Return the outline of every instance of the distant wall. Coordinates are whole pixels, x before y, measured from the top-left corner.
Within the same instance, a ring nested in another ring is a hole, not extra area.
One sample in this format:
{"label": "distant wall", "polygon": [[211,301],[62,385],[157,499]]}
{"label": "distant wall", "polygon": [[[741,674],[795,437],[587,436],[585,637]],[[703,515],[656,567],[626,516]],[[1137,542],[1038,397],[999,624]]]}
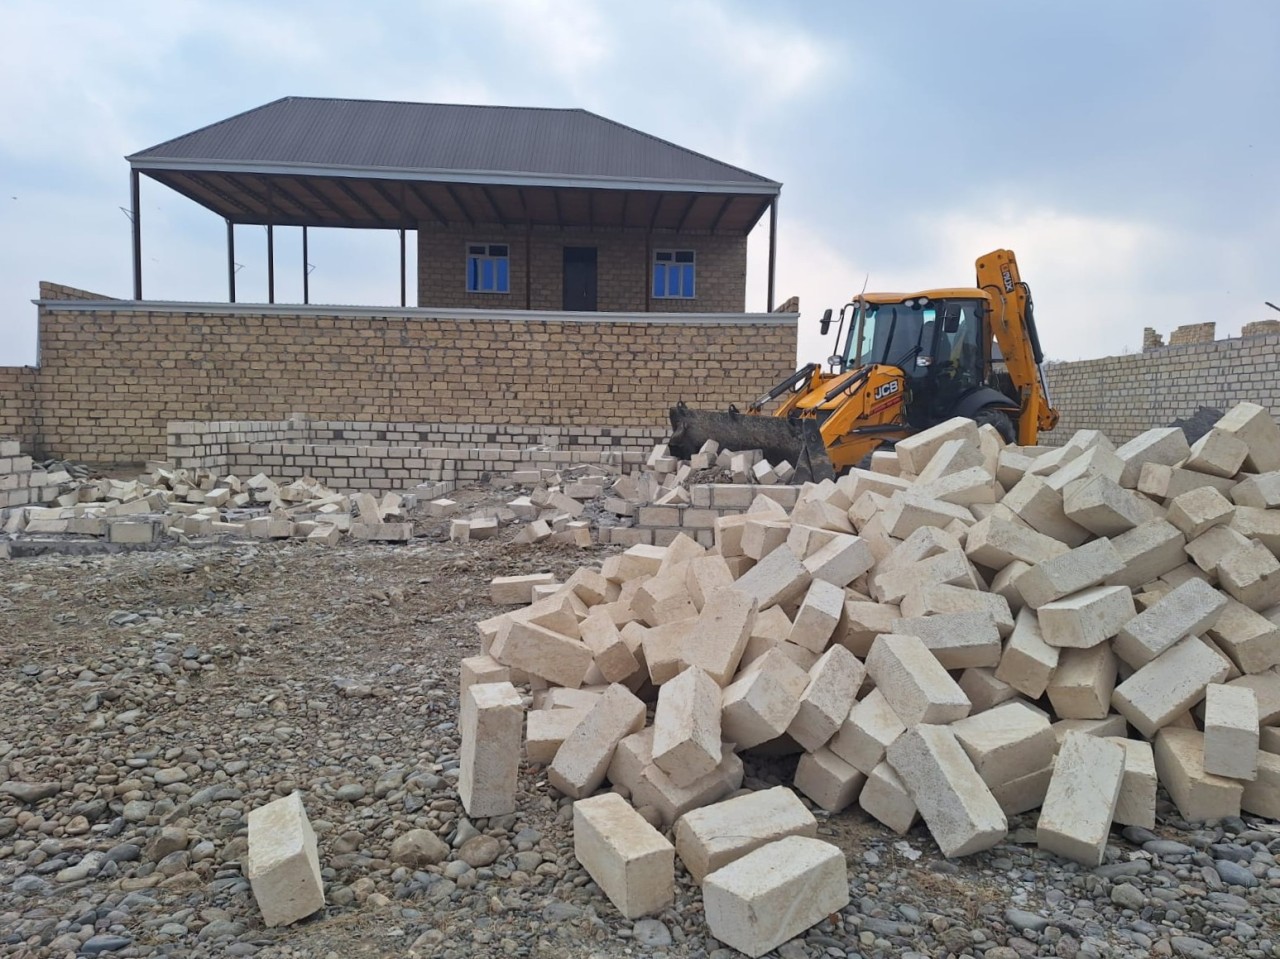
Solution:
{"label": "distant wall", "polygon": [[[97,463],[139,462],[164,456],[169,421],[282,420],[297,412],[330,421],[449,424],[499,423],[537,426],[663,429],[668,407],[676,400],[719,408],[758,396],[793,369],[796,343],[795,314],[621,314],[607,318],[558,313],[166,303],[70,299],[66,288],[43,285],[39,311],[40,370],[34,376],[33,411],[13,414],[50,454]],[[0,400],[20,411],[19,390],[0,381]]]}
{"label": "distant wall", "polygon": [[37,429],[35,392],[38,371],[31,367],[0,367],[0,438],[13,438],[19,440],[24,452],[30,454],[35,450]]}
{"label": "distant wall", "polygon": [[1052,399],[1061,416],[1058,428],[1044,438],[1050,444],[1065,442],[1076,429],[1099,428],[1113,441],[1122,442],[1149,428],[1169,425],[1173,420],[1187,417],[1201,406],[1226,409],[1242,400],[1257,403],[1280,416],[1280,333],[1269,332],[1259,335],[1178,346],[1153,347],[1142,353],[1047,365],[1045,369]]}

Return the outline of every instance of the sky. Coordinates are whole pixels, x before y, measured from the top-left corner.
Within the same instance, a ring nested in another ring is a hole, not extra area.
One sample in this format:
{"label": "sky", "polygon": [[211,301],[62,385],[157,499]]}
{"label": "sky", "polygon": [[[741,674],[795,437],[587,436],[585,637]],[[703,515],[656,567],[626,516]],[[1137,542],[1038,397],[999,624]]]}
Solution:
{"label": "sky", "polygon": [[[800,360],[823,359],[835,346],[817,334],[818,317],[859,292],[972,285],[974,259],[998,246],[1013,249],[1033,293],[1047,357],[1068,360],[1137,351],[1146,325],[1166,333],[1178,325],[1214,320],[1221,339],[1253,320],[1280,319],[1263,301],[1280,302],[1280,55],[1280,4],[1270,0],[988,0],[982,3],[951,0],[685,0],[671,6],[608,0],[186,1],[0,0],[0,364],[35,364],[38,281],[48,280],[124,298],[131,294],[128,154],[285,95],[584,108],[781,182],[777,298],[801,297]],[[218,216],[143,177],[142,192],[145,294],[156,299],[225,301],[225,226]],[[312,302],[398,304],[398,240],[394,232],[312,230],[310,240]],[[240,301],[266,300],[265,231],[243,226],[236,233]],[[277,301],[301,300],[299,231],[277,230]],[[760,224],[749,243],[748,310],[765,307],[767,223]]]}

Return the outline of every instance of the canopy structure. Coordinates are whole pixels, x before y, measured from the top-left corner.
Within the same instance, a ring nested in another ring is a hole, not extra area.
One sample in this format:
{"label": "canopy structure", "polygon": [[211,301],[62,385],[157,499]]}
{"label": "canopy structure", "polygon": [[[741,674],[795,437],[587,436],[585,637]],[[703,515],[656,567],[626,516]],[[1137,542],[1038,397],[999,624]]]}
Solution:
{"label": "canopy structure", "polygon": [[526,108],[286,97],[128,156],[132,195],[134,299],[142,299],[139,177],[144,174],[222,216],[227,223],[229,295],[235,301],[234,225],[259,224],[268,228],[268,290],[274,303],[274,226],[303,227],[304,259],[307,227],[399,230],[401,239],[401,305],[405,305],[405,232],[426,224],[463,227],[482,225],[747,234],[770,211],[768,307],[773,310],[778,183],[580,109]]}

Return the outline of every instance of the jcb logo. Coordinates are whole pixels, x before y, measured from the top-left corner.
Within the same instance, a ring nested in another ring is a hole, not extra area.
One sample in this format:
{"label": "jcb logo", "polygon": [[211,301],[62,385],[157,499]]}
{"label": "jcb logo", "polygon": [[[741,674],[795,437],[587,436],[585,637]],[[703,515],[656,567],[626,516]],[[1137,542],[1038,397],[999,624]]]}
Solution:
{"label": "jcb logo", "polygon": [[874,391],[874,400],[880,400],[886,397],[898,393],[900,389],[900,381],[894,380],[877,387]]}

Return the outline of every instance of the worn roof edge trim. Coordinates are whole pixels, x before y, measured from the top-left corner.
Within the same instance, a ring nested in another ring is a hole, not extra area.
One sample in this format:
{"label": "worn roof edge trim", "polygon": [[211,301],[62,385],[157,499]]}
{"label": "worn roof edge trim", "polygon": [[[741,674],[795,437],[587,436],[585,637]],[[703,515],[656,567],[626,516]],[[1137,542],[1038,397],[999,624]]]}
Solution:
{"label": "worn roof edge trim", "polygon": [[698,326],[713,325],[783,325],[797,323],[800,313],[670,313],[648,312],[583,312],[414,307],[389,307],[352,305],[237,303],[135,300],[97,300],[33,299],[32,303],[40,307],[66,312],[154,312],[169,313],[313,316],[330,318],[361,317],[395,317],[431,320],[490,320],[522,322],[621,323],[660,325],[665,324]]}
{"label": "worn roof edge trim", "polygon": [[470,184],[640,190],[774,196],[780,195],[782,184],[774,181],[724,181],[676,180],[491,171],[433,170],[410,168],[370,167],[348,167],[333,165],[250,163],[208,160],[141,158],[136,156],[126,157],[132,169],[140,171],[238,173],[264,175],[314,176]]}

